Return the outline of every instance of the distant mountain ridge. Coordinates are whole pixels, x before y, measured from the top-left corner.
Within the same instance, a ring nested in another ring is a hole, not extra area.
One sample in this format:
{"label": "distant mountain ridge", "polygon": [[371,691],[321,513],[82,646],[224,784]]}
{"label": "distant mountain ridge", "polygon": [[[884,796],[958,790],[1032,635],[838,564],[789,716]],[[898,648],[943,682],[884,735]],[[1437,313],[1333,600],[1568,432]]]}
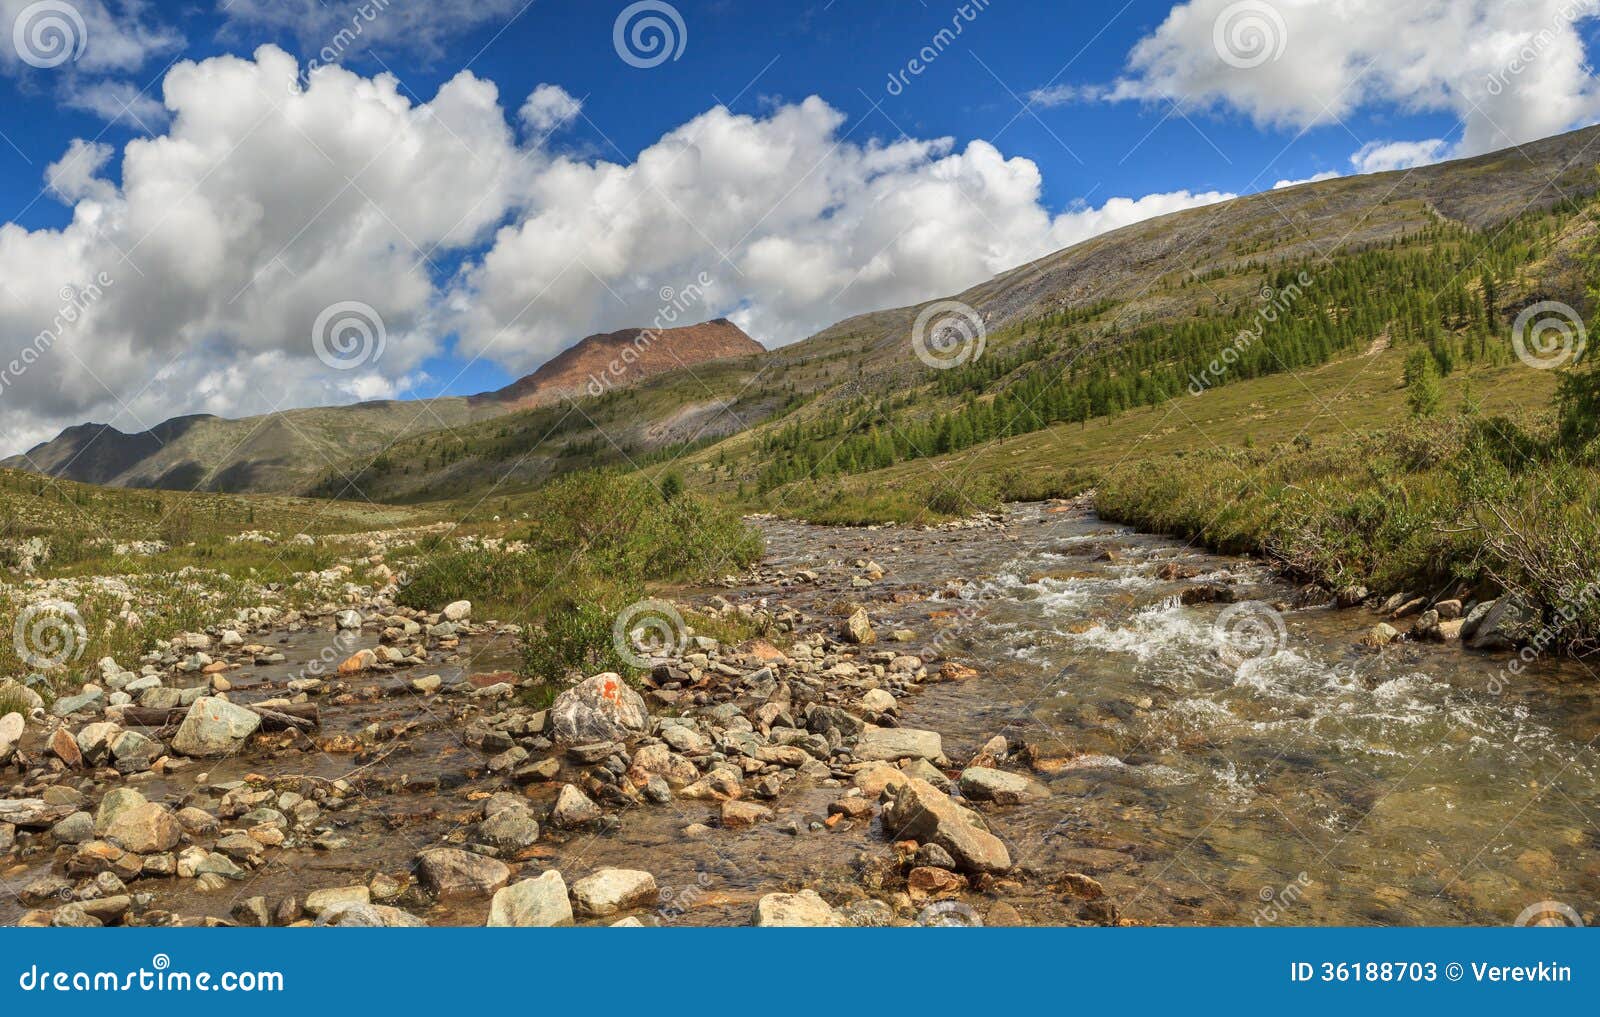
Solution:
{"label": "distant mountain ridge", "polygon": [[764,354],[766,349],[725,318],[701,324],[669,329],[632,329],[585,337],[529,375],[497,391],[473,396],[407,401],[376,401],[336,407],[311,408],[237,419],[204,414],[175,417],[142,432],[128,434],[106,424],[88,423],[66,428],[56,438],[0,462],[5,467],[103,486],[237,492],[301,493],[329,470],[338,471],[354,457],[375,454],[390,444],[418,434],[482,422],[507,414],[633,385],[666,371],[689,369],[713,360]]}

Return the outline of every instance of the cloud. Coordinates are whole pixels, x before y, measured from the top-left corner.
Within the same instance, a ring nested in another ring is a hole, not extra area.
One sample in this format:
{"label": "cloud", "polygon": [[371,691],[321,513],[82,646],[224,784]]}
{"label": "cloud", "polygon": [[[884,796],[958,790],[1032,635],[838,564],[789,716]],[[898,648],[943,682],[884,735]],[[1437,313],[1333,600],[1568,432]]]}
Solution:
{"label": "cloud", "polygon": [[[41,4],[31,0],[0,0],[0,68],[13,75],[46,70],[82,74],[95,74],[136,71],[152,58],[177,52],[185,42],[180,31],[157,23],[146,16],[147,5],[141,0],[124,0],[113,8],[100,0],[50,0]],[[25,41],[21,47],[14,45],[19,29]],[[26,13],[27,19],[18,27],[18,18]]]}
{"label": "cloud", "polygon": [[1370,173],[1412,168],[1437,162],[1447,149],[1447,141],[1438,138],[1421,141],[1400,141],[1396,142],[1376,141],[1366,144],[1349,158],[1358,173]]}
{"label": "cloud", "polygon": [[1304,184],[1318,182],[1342,176],[1339,172],[1329,170],[1316,173],[1309,177],[1298,179],[1281,179],[1272,184],[1272,190],[1279,190]]}
{"label": "cloud", "polygon": [[499,232],[490,251],[465,274],[451,296],[464,351],[490,357],[518,371],[535,366],[577,335],[652,321],[660,310],[662,285],[681,291],[704,274],[712,280],[701,316],[726,312],[768,346],[791,342],[850,315],[951,294],[1043,254],[1129,222],[1226,197],[1183,193],[1113,201],[1053,218],[1040,202],[1041,176],[1033,161],[1005,157],[988,142],[975,141],[958,151],[951,138],[858,144],[843,137],[844,115],[816,97],[759,116],[737,115],[717,106],[648,146],[631,165],[557,158],[535,174],[526,211]]}
{"label": "cloud", "polygon": [[[389,75],[367,78],[336,68],[322,69],[299,89],[296,61],[283,51],[265,46],[251,60],[228,56],[178,64],[165,76],[164,97],[173,119],[165,134],[129,142],[121,152],[120,187],[107,180],[108,145],[77,142],[46,172],[51,188],[73,204],[71,223],[57,230],[0,225],[0,334],[21,339],[59,330],[44,359],[0,390],[0,443],[12,447],[44,419],[61,425],[89,417],[136,429],[175,413],[205,410],[236,415],[287,406],[345,401],[374,391],[374,377],[394,386],[435,348],[436,260],[485,240],[518,191],[523,164],[493,84],[462,72],[425,104],[413,104]],[[381,360],[346,371],[329,370],[315,357],[311,331],[323,309],[342,300],[369,303],[384,321],[388,340]],[[94,305],[58,330],[68,286],[80,291],[103,274],[111,281]],[[0,365],[14,353],[0,349]]]}
{"label": "cloud", "polygon": [[[579,336],[655,321],[668,286],[678,293],[712,280],[684,318],[730,315],[768,344],[790,342],[855,313],[945,296],[1099,232],[1229,196],[1185,191],[1112,200],[1054,215],[1042,204],[1039,167],[978,140],[959,148],[951,138],[852,141],[843,114],[816,97],[746,116],[715,106],[662,136],[626,165],[554,152],[533,136],[519,143],[495,84],[463,71],[423,102],[390,77],[325,66],[302,84],[294,57],[269,45],[249,57],[222,56],[174,65],[162,84],[168,126],[117,150],[104,142],[75,141],[44,174],[52,195],[71,207],[71,222],[53,230],[0,224],[0,336],[48,338],[23,377],[3,373],[13,351],[0,350],[0,447],[9,451],[86,419],[137,431],[178,413],[209,412],[229,416],[403,394],[419,384],[421,366],[453,332],[461,355],[482,355],[516,373],[531,370]],[[383,355],[337,371],[319,356],[312,334],[329,307],[366,304],[383,323]],[[531,125],[569,116],[568,93],[545,85],[521,111]]]}
{"label": "cloud", "polygon": [[528,97],[519,112],[520,120],[533,131],[541,134],[550,132],[568,124],[578,116],[582,109],[582,102],[571,95],[558,85],[540,84]]}
{"label": "cloud", "polygon": [[118,123],[125,127],[150,132],[165,124],[167,111],[158,100],[140,91],[135,85],[128,81],[105,79],[91,83],[75,82],[63,94],[63,102],[70,107],[92,113],[111,123]]}
{"label": "cloud", "polygon": [[1068,84],[1056,84],[1029,92],[1026,98],[1032,105],[1047,108],[1070,105],[1082,102],[1091,102],[1103,100],[1107,97],[1107,90],[1101,86]]}
{"label": "cloud", "polygon": [[1131,50],[1126,73],[1107,94],[1111,99],[1161,101],[1171,98],[1190,106],[1230,108],[1264,126],[1300,128],[1336,123],[1365,107],[1396,107],[1408,113],[1448,113],[1462,124],[1462,136],[1449,155],[1477,154],[1561,132],[1600,116],[1600,91],[1588,65],[1579,23],[1600,15],[1600,0],[1446,0],[1425,4],[1394,3],[1390,0],[1195,0],[1174,7],[1163,22]]}
{"label": "cloud", "polygon": [[503,23],[528,6],[524,0],[280,0],[218,0],[217,9],[233,24],[250,30],[254,38],[263,27],[296,39],[306,54],[328,64],[369,49],[388,47],[430,57],[439,56],[448,40],[492,23]]}

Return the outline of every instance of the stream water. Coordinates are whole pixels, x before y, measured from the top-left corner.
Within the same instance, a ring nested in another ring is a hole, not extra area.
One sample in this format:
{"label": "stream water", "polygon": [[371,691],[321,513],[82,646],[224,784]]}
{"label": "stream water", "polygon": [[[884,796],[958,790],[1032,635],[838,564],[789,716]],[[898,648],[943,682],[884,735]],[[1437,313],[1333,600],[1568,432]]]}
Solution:
{"label": "stream water", "polygon": [[[1037,803],[984,810],[1022,872],[1001,894],[1030,924],[1074,921],[1078,906],[1051,889],[1063,872],[1093,875],[1128,920],[1167,924],[1510,924],[1533,903],[1557,900],[1590,915],[1600,894],[1600,762],[1592,745],[1600,726],[1596,678],[1583,663],[1544,659],[1494,692],[1506,660],[1447,646],[1402,644],[1380,655],[1355,646],[1372,615],[1319,608],[1274,613],[1262,605],[1294,595],[1261,566],[1115,527],[1082,512],[1032,505],[1009,508],[1004,528],[939,531],[839,529],[766,521],[768,567],[820,570],[821,582],[688,591],[686,598],[782,603],[820,614],[852,599],[869,602],[880,631],[903,627],[917,633],[907,651],[933,650],[977,668],[977,678],[928,686],[902,703],[902,724],[938,730],[956,766],[997,733],[1033,747],[1051,796]],[[375,871],[403,875],[417,849],[465,835],[478,815],[473,793],[504,787],[462,739],[451,698],[396,694],[412,677],[435,670],[449,680],[513,666],[515,648],[505,639],[477,639],[434,667],[357,680],[358,702],[323,703],[321,740],[402,724],[411,728],[377,761],[309,749],[301,735],[274,735],[240,758],[137,784],[148,796],[180,805],[194,791],[197,769],[213,784],[254,774],[340,777],[355,770],[369,792],[358,806],[323,818],[349,845],[336,851],[285,848],[240,886],[205,895],[190,881],[138,881],[162,909],[223,917],[240,896],[280,897],[366,881]],[[561,869],[569,883],[604,865],[652,871],[664,893],[663,920],[692,924],[745,924],[760,893],[812,886],[836,902],[864,896],[855,856],[888,852],[873,823],[809,832],[840,791],[796,782],[777,805],[779,823],[686,837],[689,823],[714,823],[711,804],[685,801],[630,810],[616,834],[546,835],[525,860]],[[300,632],[272,639],[286,663],[229,673],[242,701],[272,697],[328,647],[330,633]],[[0,921],[13,922],[23,909],[11,894],[48,869],[48,854],[0,874]],[[1248,604],[1180,603],[1182,589],[1225,576]],[[421,911],[430,923],[482,924],[488,901],[467,899]],[[848,585],[854,558],[877,560],[886,576],[864,590]],[[536,807],[553,799],[561,781],[529,788]]]}

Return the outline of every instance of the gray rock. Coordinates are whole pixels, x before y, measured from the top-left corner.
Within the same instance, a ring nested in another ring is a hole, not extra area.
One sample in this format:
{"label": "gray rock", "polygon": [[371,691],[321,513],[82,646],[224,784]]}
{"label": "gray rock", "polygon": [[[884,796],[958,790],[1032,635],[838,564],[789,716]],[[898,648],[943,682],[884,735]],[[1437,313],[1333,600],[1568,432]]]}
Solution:
{"label": "gray rock", "polygon": [[123,731],[119,725],[106,722],[98,722],[86,725],[76,734],[76,741],[85,762],[92,766],[100,765],[110,756],[112,743]]}
{"label": "gray rock", "polygon": [[977,801],[991,801],[1001,804],[1014,804],[1048,797],[1050,792],[1042,783],[1027,776],[991,768],[974,766],[967,769],[960,775],[958,785],[964,797]]}
{"label": "gray rock", "polygon": [[550,814],[550,821],[556,827],[566,829],[576,829],[599,820],[603,814],[602,810],[580,790],[572,784],[565,784],[560,792]]}
{"label": "gray rock", "polygon": [[498,812],[479,825],[479,836],[484,842],[505,850],[520,851],[539,841],[540,826],[531,813],[524,808],[509,808]]}
{"label": "gray rock", "polygon": [[858,645],[869,645],[876,642],[876,635],[867,612],[862,608],[858,608],[839,626],[838,635],[842,642]]}
{"label": "gray rock", "polygon": [[103,837],[118,844],[128,851],[138,854],[148,854],[169,851],[177,845],[181,837],[181,828],[171,811],[159,804],[149,801],[119,811],[105,829]]}
{"label": "gray rock", "polygon": [[616,674],[607,672],[596,675],[561,693],[548,712],[551,735],[558,743],[567,745],[626,740],[644,733],[649,727],[649,716],[643,699]]}
{"label": "gray rock", "polygon": [[117,788],[108,792],[102,799],[95,813],[95,825],[94,830],[97,835],[104,835],[119,814],[130,809],[146,804],[148,800],[139,792],[130,788]]}
{"label": "gray rock", "polygon": [[855,757],[864,761],[894,761],[902,759],[920,759],[937,760],[943,757],[941,736],[938,732],[911,728],[882,728],[868,725],[863,731],[854,750]]}
{"label": "gray rock", "polygon": [[86,812],[76,812],[59,821],[51,830],[51,835],[60,843],[76,845],[86,842],[95,836],[93,816]]}
{"label": "gray rock", "polygon": [[813,890],[806,889],[793,894],[783,893],[773,893],[765,895],[757,902],[753,924],[758,927],[841,927],[846,924],[843,918]]}
{"label": "gray rock", "polygon": [[195,701],[178,730],[172,742],[173,750],[185,755],[199,757],[213,757],[233,754],[260,727],[261,719],[258,714],[216,697],[205,697]]}
{"label": "gray rock", "polygon": [[570,891],[578,912],[588,916],[603,917],[653,904],[659,900],[659,891],[653,875],[645,871],[611,868],[602,868],[593,874],[574,883]]}
{"label": "gray rock", "polygon": [[347,903],[330,907],[318,919],[317,924],[332,927],[394,928],[417,928],[426,927],[426,922],[416,916],[396,907],[366,903]]}
{"label": "gray rock", "polygon": [[419,853],[415,861],[416,869],[422,883],[437,896],[474,895],[488,896],[506,885],[510,878],[511,871],[503,862],[455,848],[430,848]]}
{"label": "gray rock", "polygon": [[893,788],[882,814],[883,835],[892,841],[908,838],[937,844],[948,851],[959,867],[967,871],[997,873],[1009,871],[1011,862],[1008,850],[996,836],[973,825],[952,799],[925,781],[911,778]]}
{"label": "gray rock", "polygon": [[1504,597],[1489,603],[1479,619],[1467,644],[1473,649],[1489,651],[1502,651],[1514,649],[1526,634],[1526,629],[1531,623],[1531,615],[1510,597]]}
{"label": "gray rock", "polygon": [[548,870],[536,878],[523,880],[497,891],[492,901],[487,923],[488,927],[547,927],[573,924],[573,912],[564,880],[557,870]]}

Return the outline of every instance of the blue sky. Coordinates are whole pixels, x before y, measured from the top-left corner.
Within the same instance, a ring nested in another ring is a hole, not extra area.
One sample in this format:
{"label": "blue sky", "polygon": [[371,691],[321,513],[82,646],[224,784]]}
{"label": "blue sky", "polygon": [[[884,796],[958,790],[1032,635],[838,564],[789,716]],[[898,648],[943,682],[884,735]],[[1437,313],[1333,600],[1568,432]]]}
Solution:
{"label": "blue sky", "polygon": [[[909,0],[674,0],[676,59],[625,58],[613,41],[626,3],[525,0],[343,2],[46,0],[78,16],[60,23],[83,47],[65,60],[0,52],[0,202],[12,243],[0,242],[0,328],[11,345],[24,345],[49,324],[60,293],[113,266],[117,288],[24,379],[8,379],[4,452],[89,415],[131,431],[177,411],[241,413],[363,397],[475,392],[507,382],[585,333],[646,321],[661,289],[712,272],[702,317],[731,314],[768,345],[792,341],[852,312],[944,296],[1032,256],[1151,214],[1314,176],[1406,167],[1546,135],[1594,120],[1597,98],[1587,59],[1596,24],[1590,0],[1329,5],[1297,0],[1093,3]],[[225,89],[272,77],[255,55],[270,43],[303,67],[333,46],[341,69],[260,115],[288,120],[278,147],[258,147]],[[328,375],[302,340],[316,308],[347,299],[371,306],[387,325],[385,359]],[[340,101],[418,132],[374,153],[378,168],[339,147]],[[813,168],[745,191],[738,160],[803,135],[790,149]],[[680,154],[663,177],[631,182],[628,200],[607,208],[610,171],[666,149]],[[454,86],[471,110],[435,117],[446,138],[413,116]],[[18,19],[41,14],[25,0],[0,0],[0,21],[15,48]],[[292,395],[264,394],[254,377],[268,369],[294,380]],[[783,203],[825,178],[827,191],[805,209]],[[150,157],[135,181],[126,177],[124,159],[143,149]],[[212,75],[229,56],[259,75]],[[397,78],[389,98],[369,94],[380,75]],[[727,144],[680,155],[726,128]],[[675,175],[714,156],[702,179]],[[408,253],[414,273],[383,281]],[[419,165],[417,188],[403,185],[407,159]],[[319,159],[338,166],[326,182],[315,176]],[[621,205],[663,203],[647,215]],[[543,86],[541,110],[523,103]],[[418,213],[437,204],[444,223]],[[894,151],[889,174],[874,159]]]}

